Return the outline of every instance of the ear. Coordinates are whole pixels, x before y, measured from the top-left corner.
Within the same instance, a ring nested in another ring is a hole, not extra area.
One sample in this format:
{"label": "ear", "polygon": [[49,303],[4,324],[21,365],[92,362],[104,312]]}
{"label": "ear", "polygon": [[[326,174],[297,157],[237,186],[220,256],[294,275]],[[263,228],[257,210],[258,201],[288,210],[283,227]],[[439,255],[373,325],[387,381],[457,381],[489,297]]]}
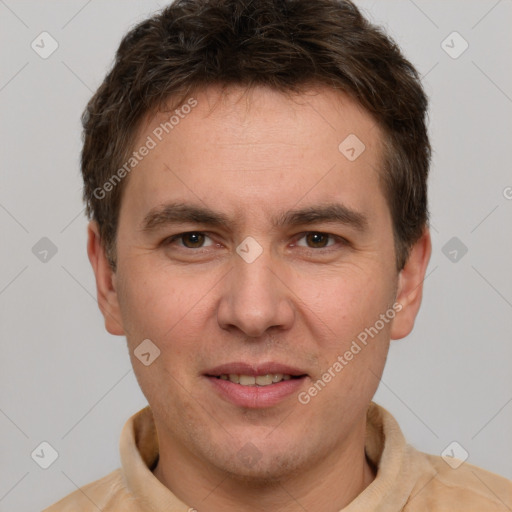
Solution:
{"label": "ear", "polygon": [[88,240],[87,249],[89,260],[93,268],[95,276],[97,292],[97,299],[99,307],[105,319],[105,328],[110,334],[117,335],[125,335],[122,320],[115,283],[115,273],[110,266],[107,259],[104,247],[101,241],[98,225],[96,221],[91,221],[88,226]]}
{"label": "ear", "polygon": [[399,273],[396,303],[400,304],[402,308],[394,318],[391,330],[391,339],[401,339],[408,335],[413,329],[415,320],[421,304],[423,287],[426,271],[430,258],[432,250],[430,232],[426,227],[422,236],[414,245],[411,249],[408,259],[404,267]]}

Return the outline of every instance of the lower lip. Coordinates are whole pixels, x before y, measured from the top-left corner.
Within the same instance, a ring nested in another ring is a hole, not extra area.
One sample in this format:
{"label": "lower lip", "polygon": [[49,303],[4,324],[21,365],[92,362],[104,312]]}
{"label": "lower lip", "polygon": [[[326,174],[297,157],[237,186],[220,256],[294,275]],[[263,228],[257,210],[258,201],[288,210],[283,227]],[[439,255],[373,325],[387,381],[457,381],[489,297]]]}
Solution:
{"label": "lower lip", "polygon": [[256,409],[272,407],[278,404],[290,395],[297,394],[304,383],[305,377],[296,378],[265,386],[245,386],[214,377],[207,377],[213,386],[216,392],[224,399],[240,407]]}

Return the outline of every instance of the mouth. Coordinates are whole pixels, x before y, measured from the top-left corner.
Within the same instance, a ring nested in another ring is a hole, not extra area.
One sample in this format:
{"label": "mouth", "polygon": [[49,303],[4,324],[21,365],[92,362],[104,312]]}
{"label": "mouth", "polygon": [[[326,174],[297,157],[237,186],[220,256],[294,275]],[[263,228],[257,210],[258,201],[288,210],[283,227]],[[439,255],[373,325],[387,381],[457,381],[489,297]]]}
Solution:
{"label": "mouth", "polygon": [[249,408],[265,408],[275,406],[291,395],[300,391],[308,375],[299,369],[276,363],[268,363],[260,365],[254,365],[243,363],[230,363],[207,371],[204,375],[212,385],[215,391],[223,400],[240,407]]}
{"label": "mouth", "polygon": [[263,375],[257,375],[231,374],[222,374],[214,378],[216,378],[245,386],[259,386],[261,387],[279,383],[283,381],[287,381],[293,379],[297,379],[303,377],[288,374],[276,373],[272,374],[270,373]]}

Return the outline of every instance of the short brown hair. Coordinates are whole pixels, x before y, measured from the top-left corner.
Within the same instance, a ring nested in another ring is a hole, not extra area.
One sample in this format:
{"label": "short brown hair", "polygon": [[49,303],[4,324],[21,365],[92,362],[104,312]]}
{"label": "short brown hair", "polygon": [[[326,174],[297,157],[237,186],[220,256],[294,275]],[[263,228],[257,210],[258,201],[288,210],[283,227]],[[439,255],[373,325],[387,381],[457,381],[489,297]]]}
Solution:
{"label": "short brown hair", "polygon": [[397,269],[402,269],[412,246],[421,236],[428,222],[427,181],[431,152],[426,125],[427,99],[415,69],[390,38],[364,18],[356,6],[348,0],[178,0],[159,13],[135,26],[121,41],[111,70],[88,104],[82,117],[84,140],[81,162],[87,215],[98,222],[102,241],[111,265],[115,269],[115,241],[124,181],[108,189],[108,195],[102,187],[129,157],[141,119],[154,110],[161,109],[170,98],[182,100],[194,90],[211,85],[266,86],[285,93],[298,92],[307,85],[323,84],[351,95],[371,114],[383,130],[385,155],[379,175],[392,217]]}

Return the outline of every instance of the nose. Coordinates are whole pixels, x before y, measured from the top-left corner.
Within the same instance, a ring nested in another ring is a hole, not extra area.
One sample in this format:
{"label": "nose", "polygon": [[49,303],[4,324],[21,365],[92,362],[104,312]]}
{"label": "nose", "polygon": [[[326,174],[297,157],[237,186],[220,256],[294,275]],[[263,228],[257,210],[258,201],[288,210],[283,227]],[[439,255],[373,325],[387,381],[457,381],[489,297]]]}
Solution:
{"label": "nose", "polygon": [[261,337],[269,330],[285,330],[290,328],[293,324],[295,313],[292,300],[293,294],[289,287],[285,269],[271,254],[269,250],[264,251],[255,261],[249,262],[237,254],[234,255],[234,267],[227,275],[223,283],[222,295],[218,308],[217,317],[220,327],[227,330],[239,330],[249,337]]}

